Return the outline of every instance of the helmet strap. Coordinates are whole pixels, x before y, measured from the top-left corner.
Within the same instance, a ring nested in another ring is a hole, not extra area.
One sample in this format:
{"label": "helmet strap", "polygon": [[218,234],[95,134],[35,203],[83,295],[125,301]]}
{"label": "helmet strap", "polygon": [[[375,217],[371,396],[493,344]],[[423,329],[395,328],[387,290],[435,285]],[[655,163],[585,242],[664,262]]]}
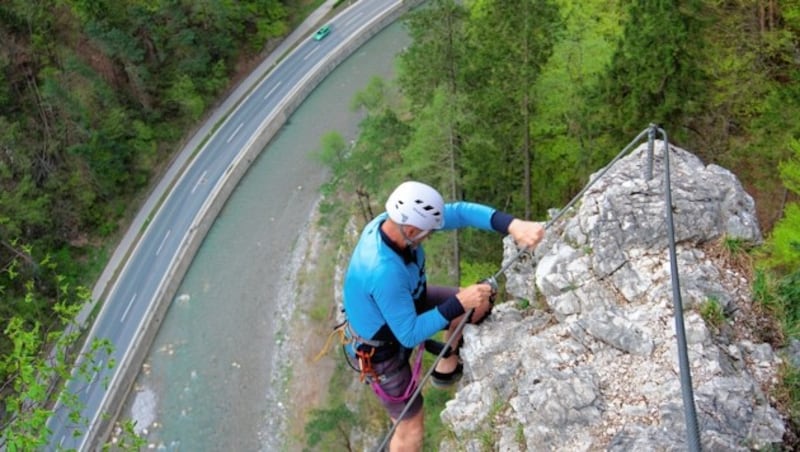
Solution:
{"label": "helmet strap", "polygon": [[405,245],[409,248],[414,249],[418,246],[418,242],[416,242],[410,238],[408,237],[403,228],[404,225],[399,224],[395,223],[400,233],[403,238]]}

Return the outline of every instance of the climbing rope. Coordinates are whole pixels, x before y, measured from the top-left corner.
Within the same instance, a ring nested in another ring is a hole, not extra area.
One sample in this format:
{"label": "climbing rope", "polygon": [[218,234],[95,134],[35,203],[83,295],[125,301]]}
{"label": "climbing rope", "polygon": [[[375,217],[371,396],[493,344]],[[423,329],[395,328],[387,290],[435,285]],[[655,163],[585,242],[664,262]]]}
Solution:
{"label": "climbing rope", "polygon": [[[648,137],[646,179],[652,179],[655,137],[657,133],[662,136],[664,145],[664,181],[666,221],[669,248],[671,278],[681,385],[687,431],[688,449],[693,452],[700,452],[699,431],[694,401],[692,381],[688,357],[687,344],[683,315],[683,310],[677,264],[671,193],[669,157],[670,147],[667,132],[656,124],[652,124],[640,133],[592,180],[562,209],[545,224],[544,229],[546,230],[577,202],[589,188],[601,178],[625,155],[646,136]],[[381,442],[377,451],[382,452],[402,419],[419,394],[440,360],[452,346],[453,339],[458,337],[474,311],[470,309],[460,322],[422,379],[401,413]],[[497,288],[497,278],[506,271],[522,256],[531,251],[522,248],[493,275],[483,281]]]}

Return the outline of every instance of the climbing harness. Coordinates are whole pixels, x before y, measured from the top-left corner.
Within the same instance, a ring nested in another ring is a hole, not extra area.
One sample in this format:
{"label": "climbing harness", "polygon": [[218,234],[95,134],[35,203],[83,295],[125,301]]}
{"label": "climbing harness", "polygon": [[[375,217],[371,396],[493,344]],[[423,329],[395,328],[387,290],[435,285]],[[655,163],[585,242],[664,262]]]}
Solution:
{"label": "climbing harness", "polygon": [[[449,356],[450,350],[435,341],[424,341],[417,349],[410,381],[406,388],[400,396],[393,396],[387,393],[382,386],[389,383],[402,374],[402,364],[387,372],[379,373],[375,368],[373,360],[377,351],[380,347],[393,346],[391,342],[367,339],[360,336],[353,330],[348,321],[344,320],[333,328],[323,348],[314,359],[314,362],[329,352],[334,337],[339,336],[345,358],[349,366],[359,373],[359,381],[370,385],[378,397],[385,401],[394,403],[405,402],[417,387],[422,370],[423,352],[434,350],[445,353]],[[382,359],[381,362],[393,361],[404,362],[407,358],[408,350],[398,344],[394,344],[399,349],[391,357]]]}
{"label": "climbing harness", "polygon": [[[337,335],[343,348],[355,344],[352,349],[356,350],[358,345],[367,345],[372,347],[372,353],[378,348],[383,346],[390,345],[389,342],[383,341],[366,339],[356,334],[346,319],[340,323],[333,327],[332,331],[329,335],[321,351],[314,357],[315,362],[330,351],[332,342]],[[366,359],[371,359],[373,354],[363,357]],[[344,353],[347,354],[347,349]]]}

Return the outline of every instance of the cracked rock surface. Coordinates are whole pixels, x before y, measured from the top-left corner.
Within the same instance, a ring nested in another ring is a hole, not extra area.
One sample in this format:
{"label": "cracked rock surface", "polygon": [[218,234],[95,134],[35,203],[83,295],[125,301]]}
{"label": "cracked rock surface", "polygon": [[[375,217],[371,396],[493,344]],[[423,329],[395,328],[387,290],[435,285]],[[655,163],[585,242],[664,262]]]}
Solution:
{"label": "cracked rock surface", "polygon": [[[546,238],[531,256],[520,258],[506,274],[509,298],[528,301],[531,306],[521,310],[514,301],[497,305],[491,317],[480,326],[466,325],[461,355],[466,371],[459,390],[440,416],[457,436],[441,444],[442,450],[478,450],[488,434],[499,451],[547,450],[591,451],[596,450],[687,450],[687,432],[676,333],[675,306],[664,196],[664,144],[656,141],[652,179],[646,179],[647,155],[646,144],[622,159],[584,193],[578,203],[548,230]],[[750,450],[780,443],[784,432],[784,421],[767,396],[781,360],[771,346],[757,338],[748,269],[719,249],[726,238],[754,244],[761,241],[753,201],[732,173],[716,165],[706,165],[686,150],[669,147],[676,256],[692,390],[703,450]],[[700,311],[711,302],[725,314],[721,323],[707,324]],[[505,261],[517,255],[516,247],[506,238]]]}

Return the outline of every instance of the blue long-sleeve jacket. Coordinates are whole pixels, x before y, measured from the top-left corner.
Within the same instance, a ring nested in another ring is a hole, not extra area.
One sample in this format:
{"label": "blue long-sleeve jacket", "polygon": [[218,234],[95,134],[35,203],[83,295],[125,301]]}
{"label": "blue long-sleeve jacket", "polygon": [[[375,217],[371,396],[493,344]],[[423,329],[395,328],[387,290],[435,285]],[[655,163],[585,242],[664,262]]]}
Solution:
{"label": "blue long-sleeve jacket", "polygon": [[[414,250],[396,248],[379,229],[388,216],[384,213],[372,220],[363,230],[350,261],[344,282],[344,306],[346,315],[352,329],[360,338],[387,341],[396,341],[408,348],[412,348],[448,325],[451,320],[465,311],[453,296],[437,308],[418,315],[415,308],[415,301],[426,295],[425,251],[421,245]],[[512,216],[480,204],[466,202],[446,203],[444,210],[444,230],[471,227],[507,233]]]}

